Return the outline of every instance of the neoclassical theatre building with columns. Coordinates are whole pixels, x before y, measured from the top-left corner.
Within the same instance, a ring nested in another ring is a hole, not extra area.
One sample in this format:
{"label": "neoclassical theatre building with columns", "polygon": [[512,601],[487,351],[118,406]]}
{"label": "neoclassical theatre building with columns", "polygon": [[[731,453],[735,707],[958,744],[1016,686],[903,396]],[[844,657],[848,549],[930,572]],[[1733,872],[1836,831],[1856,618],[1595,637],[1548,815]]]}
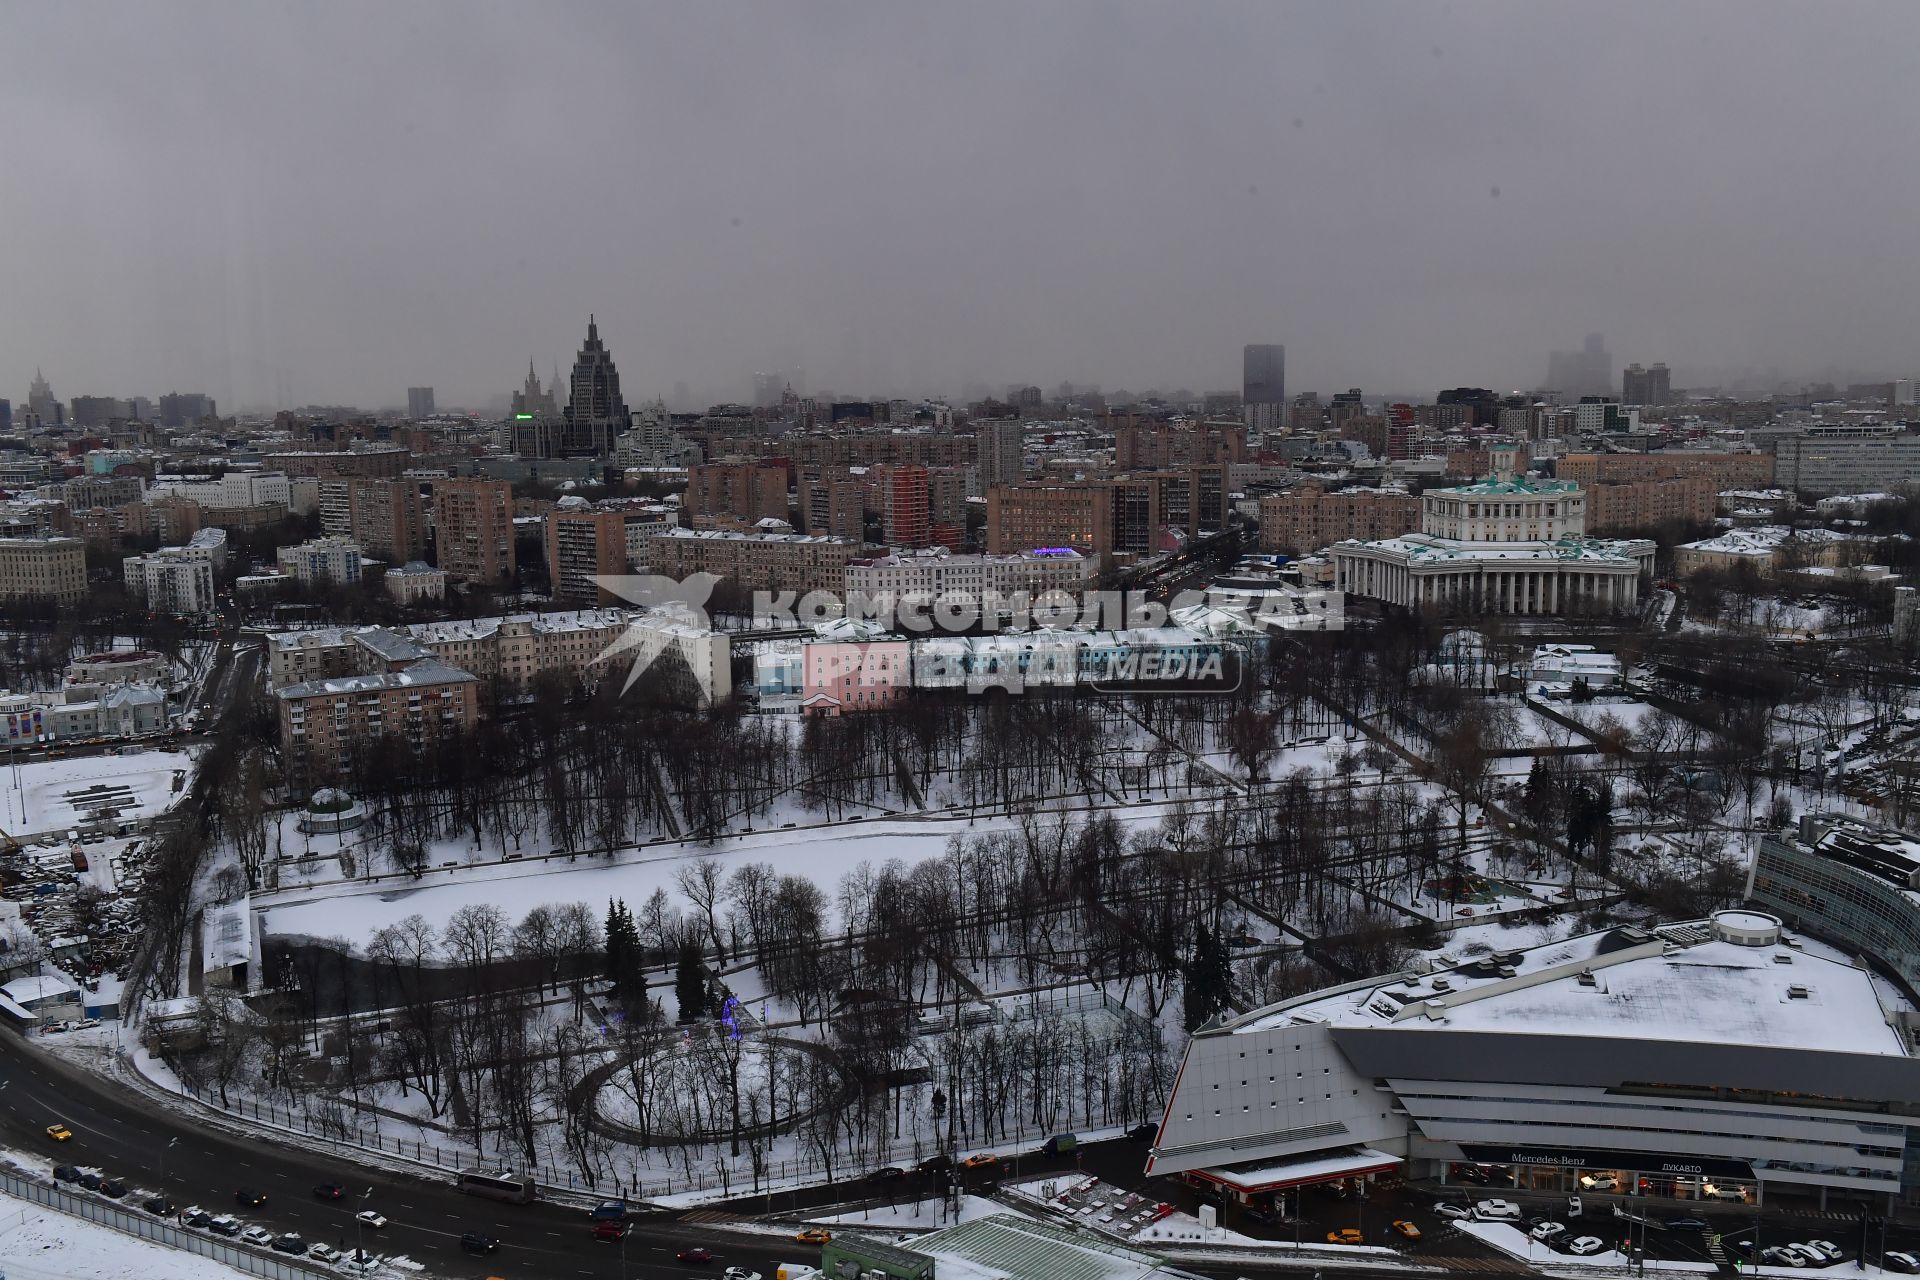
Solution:
{"label": "neoclassical theatre building with columns", "polygon": [[1405,607],[1453,607],[1491,613],[1546,615],[1609,612],[1637,607],[1643,582],[1651,578],[1656,547],[1650,540],[1602,540],[1585,537],[1585,494],[1574,482],[1498,477],[1464,486],[1430,491],[1422,496],[1422,532],[1376,541],[1345,540],[1331,548],[1338,589]]}

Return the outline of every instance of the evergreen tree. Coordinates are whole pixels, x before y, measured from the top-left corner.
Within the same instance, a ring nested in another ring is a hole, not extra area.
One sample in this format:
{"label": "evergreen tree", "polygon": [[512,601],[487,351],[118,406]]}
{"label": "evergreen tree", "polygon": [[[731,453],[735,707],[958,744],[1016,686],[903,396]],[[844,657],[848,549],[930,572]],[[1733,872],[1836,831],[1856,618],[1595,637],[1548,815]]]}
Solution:
{"label": "evergreen tree", "polygon": [[1214,1015],[1230,1007],[1231,975],[1230,958],[1224,942],[1203,923],[1197,929],[1193,955],[1186,969],[1183,1011],[1186,1028],[1191,1033]]}
{"label": "evergreen tree", "polygon": [[624,995],[623,985],[627,974],[629,958],[627,952],[631,926],[631,919],[622,901],[610,898],[605,928],[605,975],[613,984],[613,993],[616,998]]}
{"label": "evergreen tree", "polygon": [[675,988],[679,1011],[678,1021],[683,1024],[696,1021],[707,1013],[707,992],[701,948],[696,943],[683,943],[679,951],[676,971]]}

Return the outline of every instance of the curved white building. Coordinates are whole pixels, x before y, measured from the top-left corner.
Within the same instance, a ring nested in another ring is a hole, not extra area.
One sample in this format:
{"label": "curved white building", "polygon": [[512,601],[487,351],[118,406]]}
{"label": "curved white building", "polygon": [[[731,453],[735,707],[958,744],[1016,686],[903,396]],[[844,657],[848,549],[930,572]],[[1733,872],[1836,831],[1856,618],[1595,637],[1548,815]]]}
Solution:
{"label": "curved white building", "polygon": [[1746,910],[1650,930],[1627,927],[1332,988],[1204,1028],[1191,1040],[1148,1165],[1151,1173],[1184,1172],[1247,1205],[1300,1185],[1405,1166],[1409,1176],[1445,1178],[1455,1161],[1505,1166],[1524,1189],[1567,1193],[1606,1179],[1629,1194],[1762,1202],[1772,1188],[1874,1202],[1920,1202],[1920,1064],[1914,1038],[1920,1014],[1845,953],[1784,933],[1777,918]]}

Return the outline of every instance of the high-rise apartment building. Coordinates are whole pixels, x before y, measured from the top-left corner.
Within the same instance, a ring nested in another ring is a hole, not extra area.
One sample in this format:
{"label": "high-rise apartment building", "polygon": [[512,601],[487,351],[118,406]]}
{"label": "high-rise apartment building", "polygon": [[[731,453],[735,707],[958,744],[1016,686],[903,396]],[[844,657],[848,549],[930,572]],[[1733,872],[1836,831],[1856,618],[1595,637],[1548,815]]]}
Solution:
{"label": "high-rise apartment building", "polygon": [[409,387],[407,391],[408,417],[415,419],[430,417],[435,413],[434,392],[433,387]]}
{"label": "high-rise apartment building", "polygon": [[[426,548],[426,517],[418,482],[406,479],[370,479],[357,477],[344,482],[347,499],[347,533],[368,555],[399,564],[424,558]],[[339,482],[322,482],[323,525],[330,484]]]}
{"label": "high-rise apartment building", "polygon": [[1630,406],[1653,407],[1671,404],[1670,371],[1663,362],[1644,368],[1637,362],[1626,367],[1622,374],[1622,402]]}
{"label": "high-rise apartment building", "polygon": [[689,468],[689,484],[684,501],[686,509],[691,516],[731,516],[749,524],[768,518],[785,521],[789,518],[787,468],[782,462],[730,459],[697,465]]}
{"label": "high-rise apartment building", "polygon": [[620,510],[556,510],[547,515],[545,534],[550,589],[555,598],[571,604],[611,604],[620,597],[593,581],[595,576],[617,576],[627,573],[626,521]]}
{"label": "high-rise apartment building", "polygon": [[559,446],[561,457],[610,457],[615,438],[630,428],[629,413],[621,393],[618,372],[597,331],[597,323],[591,315],[588,334],[574,364]]}
{"label": "high-rise apartment building", "polygon": [[928,470],[915,464],[886,464],[872,469],[869,473],[873,495],[873,507],[880,517],[882,542],[891,547],[916,549],[928,546],[930,539],[930,510]]}
{"label": "high-rise apartment building", "polygon": [[438,565],[453,580],[492,586],[512,584],[516,568],[511,482],[478,478],[457,478],[432,482],[432,491]]}
{"label": "high-rise apartment building", "polygon": [[1285,424],[1285,348],[1278,344],[1248,344],[1243,349],[1243,411],[1250,438],[1257,442],[1269,435],[1281,435]]}
{"label": "high-rise apartment building", "polygon": [[976,421],[975,428],[977,480],[983,494],[996,484],[1016,484],[1025,477],[1023,423],[1017,418],[995,418]]}

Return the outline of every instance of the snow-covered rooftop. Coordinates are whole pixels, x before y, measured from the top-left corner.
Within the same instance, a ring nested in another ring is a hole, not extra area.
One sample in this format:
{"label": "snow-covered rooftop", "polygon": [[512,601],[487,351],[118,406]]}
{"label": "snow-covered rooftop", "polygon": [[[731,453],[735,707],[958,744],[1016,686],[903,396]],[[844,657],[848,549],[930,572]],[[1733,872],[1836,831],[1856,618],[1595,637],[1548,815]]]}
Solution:
{"label": "snow-covered rooftop", "polygon": [[1646,1040],[1696,1041],[1908,1057],[1904,1040],[1889,1022],[1871,975],[1834,949],[1805,938],[1757,947],[1723,940],[1708,921],[1644,930],[1618,928],[1463,962],[1425,974],[1403,974],[1374,983],[1358,983],[1252,1012],[1231,1026],[1234,1031],[1264,1030],[1298,1021],[1414,1031],[1424,1027],[1571,1036],[1620,1036]]}
{"label": "snow-covered rooftop", "polygon": [[1411,560],[1424,563],[1439,561],[1467,564],[1484,561],[1503,562],[1574,562],[1638,567],[1633,542],[1571,537],[1548,541],[1473,541],[1449,539],[1417,532],[1376,542],[1351,540],[1336,544],[1336,549],[1363,547],[1407,556]]}
{"label": "snow-covered rooftop", "polygon": [[1825,529],[1815,528],[1796,530],[1786,526],[1766,525],[1728,531],[1709,539],[1683,544],[1684,549],[1731,555],[1770,556],[1789,542],[1811,545],[1846,541],[1846,535]]}

